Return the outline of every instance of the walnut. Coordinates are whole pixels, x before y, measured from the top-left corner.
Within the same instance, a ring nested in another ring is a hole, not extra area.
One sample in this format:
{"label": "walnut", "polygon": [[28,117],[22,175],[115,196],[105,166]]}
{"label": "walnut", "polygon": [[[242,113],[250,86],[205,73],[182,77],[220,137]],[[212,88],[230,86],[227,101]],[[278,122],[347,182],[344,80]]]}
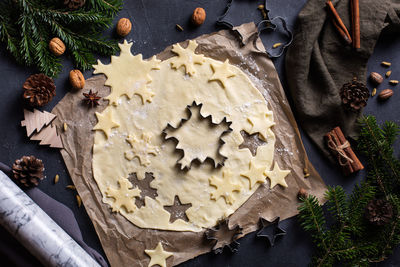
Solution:
{"label": "walnut", "polygon": [[193,12],[191,19],[192,23],[197,26],[199,26],[204,23],[204,22],[206,18],[206,13],[204,9],[200,7],[197,7]]}
{"label": "walnut", "polygon": [[60,56],[65,52],[66,48],[65,44],[63,42],[60,38],[56,37],[52,38],[49,43],[49,48],[52,53],[56,56]]}
{"label": "walnut", "polygon": [[116,27],[116,31],[119,36],[123,37],[127,36],[130,32],[132,27],[132,25],[129,19],[125,18],[121,18],[118,22]]}
{"label": "walnut", "polygon": [[85,84],[85,79],[83,75],[80,70],[78,70],[74,69],[76,70],[71,70],[69,74],[69,79],[70,83],[74,89],[78,89],[79,90],[84,88]]}

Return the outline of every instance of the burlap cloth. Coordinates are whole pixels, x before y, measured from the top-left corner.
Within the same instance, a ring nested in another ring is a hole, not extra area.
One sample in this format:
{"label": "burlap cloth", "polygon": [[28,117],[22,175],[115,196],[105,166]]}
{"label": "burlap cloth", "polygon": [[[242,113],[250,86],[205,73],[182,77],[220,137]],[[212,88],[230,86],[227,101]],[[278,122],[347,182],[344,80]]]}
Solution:
{"label": "burlap cloth", "polygon": [[[277,186],[270,191],[268,183],[259,187],[257,191],[229,218],[230,226],[238,224],[242,227],[244,234],[257,230],[260,216],[269,219],[279,216],[283,219],[293,216],[297,213],[298,200],[296,196],[300,187],[305,188],[322,200],[326,187],[321,178],[309,161],[301,140],[297,126],[273,64],[266,54],[261,41],[258,37],[256,26],[250,23],[231,30],[226,30],[201,36],[195,40],[199,43],[197,52],[212,58],[223,61],[228,58],[231,63],[239,67],[246,72],[258,89],[262,92],[274,113],[276,124],[273,129],[276,136],[275,153],[275,159],[281,168],[290,169],[291,173],[287,176],[288,189]],[[167,261],[168,266],[175,265],[211,250],[212,244],[205,241],[204,233],[164,231],[138,228],[118,213],[111,213],[110,207],[102,202],[102,196],[92,175],[92,150],[94,135],[92,128],[97,122],[94,112],[100,112],[106,107],[107,102],[102,100],[97,108],[91,109],[82,104],[82,93],[68,93],[57,105],[52,112],[58,115],[55,123],[61,135],[64,146],[61,152],[72,179],[83,201],[85,208],[93,223],[108,259],[112,266],[147,266],[150,258],[144,253],[144,249],[154,249],[159,241],[162,241],[164,249],[174,253]],[[105,78],[102,74],[87,80],[83,93],[91,89],[98,92],[103,97],[110,93],[109,88],[104,86]],[[157,56],[160,59],[166,59],[174,55],[169,47]],[[303,170],[306,166],[311,175],[305,180]],[[69,126],[67,131],[60,130],[64,122]],[[244,41],[245,45],[241,46],[238,38]],[[188,42],[183,42],[182,46],[186,46]]]}
{"label": "burlap cloth", "polygon": [[[394,31],[399,32],[400,28],[400,0],[360,0],[360,15],[361,49],[354,50],[351,46],[346,46],[334,27],[325,7],[325,1],[317,0],[309,0],[298,16],[293,42],[286,55],[286,67],[287,79],[297,118],[301,126],[322,151],[329,157],[329,152],[324,145],[323,136],[335,127],[340,126],[345,135],[357,140],[359,129],[356,123],[357,119],[361,116],[361,112],[346,111],[341,104],[340,89],[344,83],[351,81],[353,77],[357,77],[359,81],[366,82],[367,62],[383,29],[385,34],[393,34]],[[332,1],[347,28],[351,33],[350,0],[345,0]]]}

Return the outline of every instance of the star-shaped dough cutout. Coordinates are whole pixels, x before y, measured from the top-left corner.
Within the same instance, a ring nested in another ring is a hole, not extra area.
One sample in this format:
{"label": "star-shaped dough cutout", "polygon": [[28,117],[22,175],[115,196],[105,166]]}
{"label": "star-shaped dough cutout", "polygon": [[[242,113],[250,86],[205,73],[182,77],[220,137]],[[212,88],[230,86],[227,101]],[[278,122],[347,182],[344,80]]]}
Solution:
{"label": "star-shaped dough cutout", "polygon": [[288,187],[287,182],[286,184],[285,178],[290,172],[290,170],[281,170],[276,162],[274,164],[274,169],[270,171],[265,171],[265,175],[270,179],[270,188],[272,188],[278,184],[284,187]]}
{"label": "star-shaped dough cutout", "polygon": [[273,120],[272,112],[270,111],[266,108],[256,108],[256,112],[251,115],[251,116],[247,118],[248,126],[245,130],[250,134],[260,133],[259,134],[262,140],[267,141],[269,136],[272,134],[270,128],[276,124]]}
{"label": "star-shaped dough cutout", "polygon": [[235,183],[232,181],[233,173],[229,170],[225,170],[222,174],[222,179],[216,176],[212,176],[209,180],[210,185],[215,187],[216,189],[217,190],[212,193],[211,194],[211,199],[216,200],[217,200],[221,197],[224,197],[226,204],[232,205],[235,199],[234,195],[233,197],[233,192],[240,192],[242,187],[240,184]]}
{"label": "star-shaped dough cutout", "polygon": [[122,95],[126,95],[130,100],[135,94],[147,99],[142,101],[144,105],[149,96],[142,96],[141,94],[146,88],[148,83],[152,81],[150,74],[151,70],[159,69],[160,60],[157,60],[155,56],[148,60],[143,60],[142,54],[132,55],[131,51],[131,47],[133,43],[129,43],[125,40],[123,44],[119,44],[121,51],[119,56],[111,56],[111,64],[105,65],[98,61],[97,65],[92,66],[95,68],[94,74],[104,73],[107,78],[105,85],[110,86],[111,88],[111,93],[105,99],[109,100],[109,105],[118,105],[118,100]]}
{"label": "star-shaped dough cutout", "polygon": [[226,83],[228,79],[235,76],[234,72],[233,72],[230,70],[229,61],[227,58],[224,63],[219,65],[213,63],[212,65],[211,63],[211,67],[213,71],[214,72],[212,76],[209,80],[210,82],[213,81],[219,81],[222,87],[225,88],[226,88]]}
{"label": "star-shaped dough cutout", "polygon": [[149,257],[150,255],[150,261],[148,267],[155,266],[153,265],[158,265],[162,267],[166,267],[166,259],[172,256],[174,254],[163,249],[161,242],[159,242],[157,246],[154,250],[145,250],[145,252]]}
{"label": "star-shaped dough cutout", "polygon": [[152,145],[151,142],[151,135],[148,133],[142,133],[141,137],[139,139],[137,136],[133,135],[129,135],[126,139],[127,142],[131,145],[132,149],[129,151],[125,152],[125,158],[129,160],[131,160],[135,158],[135,157],[139,159],[141,165],[144,166],[148,166],[150,163],[149,155],[157,156],[158,152],[157,147]]}
{"label": "star-shaped dough cutout", "polygon": [[94,126],[93,130],[99,130],[103,131],[107,139],[108,139],[112,129],[120,126],[118,123],[113,120],[112,111],[113,110],[106,110],[101,113],[96,112],[95,114],[98,120],[98,123]]}
{"label": "star-shaped dough cutout", "polygon": [[114,203],[111,205],[113,213],[114,212],[120,211],[123,206],[128,213],[135,211],[134,210],[138,207],[136,207],[134,198],[136,197],[140,197],[141,190],[136,187],[132,189],[130,189],[134,186],[130,183],[128,179],[119,179],[118,181],[120,188],[118,189],[108,187],[105,192],[107,196],[115,199]]}
{"label": "star-shaped dough cutout", "polygon": [[173,45],[172,50],[172,52],[176,53],[178,56],[171,59],[171,67],[175,69],[179,69],[182,66],[186,67],[185,68],[185,73],[190,75],[191,76],[195,75],[195,71],[194,64],[198,64],[202,65],[205,60],[203,55],[201,54],[195,54],[195,51],[198,45],[195,41],[191,40],[190,40],[188,45],[185,49],[183,48],[178,44]]}
{"label": "star-shaped dough cutout", "polygon": [[155,94],[155,93],[146,86],[143,86],[136,90],[135,94],[139,95],[140,96],[142,100],[142,104],[145,104],[145,102],[151,103],[152,101],[152,99]]}
{"label": "star-shaped dough cutout", "polygon": [[257,166],[254,162],[254,160],[251,160],[249,164],[249,171],[248,171],[239,175],[246,177],[249,181],[249,185],[250,189],[257,183],[264,183],[266,179],[265,170],[266,172],[266,167],[261,167]]}

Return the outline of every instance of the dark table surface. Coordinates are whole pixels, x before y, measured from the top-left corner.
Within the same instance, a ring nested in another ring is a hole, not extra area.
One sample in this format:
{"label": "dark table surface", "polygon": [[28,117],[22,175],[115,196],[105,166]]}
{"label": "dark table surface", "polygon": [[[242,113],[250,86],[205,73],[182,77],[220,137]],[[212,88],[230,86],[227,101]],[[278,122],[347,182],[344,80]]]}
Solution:
{"label": "dark table surface", "polygon": [[[89,218],[84,208],[77,207],[74,193],[66,190],[65,186],[72,183],[60,154],[57,150],[38,145],[36,141],[29,141],[24,130],[19,124],[23,118],[23,107],[21,99],[22,85],[26,78],[37,71],[16,64],[2,46],[0,50],[0,98],[3,102],[0,106],[0,161],[10,165],[19,157],[32,154],[44,160],[46,168],[46,178],[38,187],[55,199],[65,204],[74,212],[86,243],[104,255],[102,248]],[[142,53],[146,58],[158,53],[171,44],[223,29],[215,23],[225,11],[227,0],[161,0],[125,0],[124,7],[115,21],[124,16],[132,20],[133,28],[126,40],[134,42],[133,53]],[[270,248],[264,240],[255,239],[254,232],[240,239],[240,250],[234,254],[225,250],[221,255],[208,254],[200,256],[181,265],[182,266],[305,266],[309,263],[312,252],[312,243],[296,222],[296,217],[283,221],[280,225],[287,231],[287,235],[277,241],[274,247]],[[311,161],[328,185],[341,185],[350,193],[353,186],[365,176],[365,172],[360,172],[356,177],[343,177],[337,169],[324,159],[316,148],[302,131],[303,141]],[[400,36],[388,36],[379,40],[374,53],[369,61],[368,71],[384,72],[379,63],[384,60],[393,62],[392,75],[393,79],[400,79],[400,66],[395,62],[400,62],[400,55],[398,51]],[[396,88],[394,96],[385,103],[380,103],[373,97],[369,102],[364,112],[375,115],[379,122],[390,120],[400,123],[400,109],[397,105],[400,101],[400,94]],[[263,1],[234,0],[230,20],[235,26],[250,21],[260,22],[262,16],[256,7]],[[289,28],[293,30],[298,12],[307,0],[269,0],[270,17],[281,16],[287,20]],[[53,101],[44,108],[49,112],[69,90],[68,73],[72,68],[71,61],[65,56],[63,71],[56,79],[57,95]],[[206,9],[207,15],[206,22],[201,27],[195,28],[190,25],[189,18],[194,8],[200,6]],[[284,55],[274,62],[285,90],[287,91],[286,76],[284,70]],[[400,252],[398,248],[382,266],[400,266]],[[262,38],[265,44],[274,37],[262,33]],[[185,30],[179,33],[175,28],[176,23],[182,25]],[[53,178],[58,173],[61,181],[54,186]],[[113,28],[104,33],[114,38]],[[396,142],[395,152],[399,155],[400,142]],[[92,70],[83,74],[88,78],[92,76]],[[103,63],[110,59],[102,58]],[[4,238],[0,233],[0,239]]]}

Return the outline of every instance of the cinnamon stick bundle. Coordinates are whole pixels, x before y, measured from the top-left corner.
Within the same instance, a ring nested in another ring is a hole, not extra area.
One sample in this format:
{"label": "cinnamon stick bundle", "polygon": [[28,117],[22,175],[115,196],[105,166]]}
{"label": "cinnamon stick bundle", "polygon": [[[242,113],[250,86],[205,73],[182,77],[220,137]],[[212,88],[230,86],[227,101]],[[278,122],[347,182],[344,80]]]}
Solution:
{"label": "cinnamon stick bundle", "polygon": [[332,155],[337,158],[338,163],[341,167],[342,171],[345,175],[349,175],[353,173],[363,169],[364,167],[355,154],[350,145],[350,143],[346,139],[340,127],[336,127],[324,136],[326,143],[328,147],[331,151]]}
{"label": "cinnamon stick bundle", "polygon": [[331,1],[330,0],[326,2],[326,5],[330,14],[331,19],[334,25],[338,32],[347,44],[351,44],[352,43],[352,39],[347,29],[339,15],[336,10]]}
{"label": "cinnamon stick bundle", "polygon": [[361,47],[360,34],[360,15],[359,4],[359,0],[351,0],[350,2],[351,6],[352,24],[352,32],[353,44],[353,48],[359,48]]}

